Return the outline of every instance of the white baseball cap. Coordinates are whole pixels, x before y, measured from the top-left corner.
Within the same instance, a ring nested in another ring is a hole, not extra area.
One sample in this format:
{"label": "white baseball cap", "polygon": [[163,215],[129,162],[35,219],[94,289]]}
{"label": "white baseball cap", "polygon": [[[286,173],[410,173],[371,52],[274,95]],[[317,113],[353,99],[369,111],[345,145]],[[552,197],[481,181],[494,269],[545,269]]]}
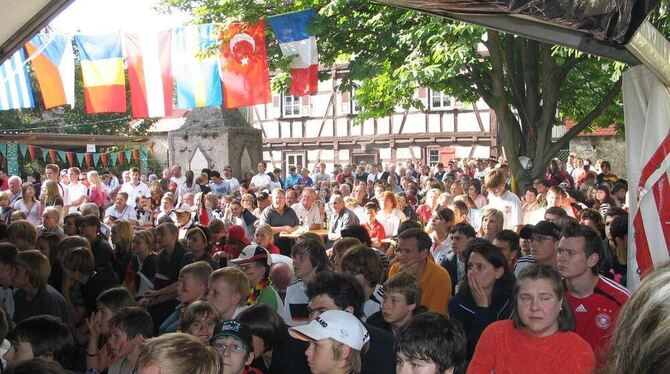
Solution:
{"label": "white baseball cap", "polygon": [[331,338],[356,350],[361,351],[365,343],[369,341],[369,333],[363,324],[353,314],[339,310],[330,310],[324,312],[318,316],[308,324],[291,328],[289,330],[290,335],[299,340],[308,341],[322,340],[327,338]]}

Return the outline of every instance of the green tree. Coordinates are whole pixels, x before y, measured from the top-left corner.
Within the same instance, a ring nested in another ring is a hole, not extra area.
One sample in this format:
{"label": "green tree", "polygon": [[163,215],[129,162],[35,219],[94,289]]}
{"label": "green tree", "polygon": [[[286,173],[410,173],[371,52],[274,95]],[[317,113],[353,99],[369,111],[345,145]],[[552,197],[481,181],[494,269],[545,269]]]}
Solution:
{"label": "green tree", "polygon": [[[414,97],[417,87],[427,87],[444,92],[466,102],[474,101],[481,97],[495,113],[500,129],[500,138],[512,171],[520,183],[526,184],[534,177],[542,175],[550,161],[576,135],[595,126],[622,123],[621,74],[625,65],[567,49],[417,12],[376,4],[363,0],[301,0],[290,2],[279,0],[226,0],[218,1],[162,0],[162,10],[178,9],[192,13],[194,23],[252,21],[262,17],[313,7],[318,10],[318,15],[310,30],[319,38],[318,45],[321,63],[327,66],[340,62],[348,62],[349,70],[340,90],[349,90],[355,82],[361,82],[355,94],[363,109],[358,116],[359,120],[389,115],[398,106],[423,108],[423,104]],[[269,59],[272,67],[281,70],[287,64],[269,31]],[[575,121],[575,125],[561,138],[552,141],[552,127],[565,123],[566,118]],[[518,156],[529,156],[533,161],[532,169],[524,171],[518,160]],[[281,75],[277,82],[285,84],[287,76]]]}

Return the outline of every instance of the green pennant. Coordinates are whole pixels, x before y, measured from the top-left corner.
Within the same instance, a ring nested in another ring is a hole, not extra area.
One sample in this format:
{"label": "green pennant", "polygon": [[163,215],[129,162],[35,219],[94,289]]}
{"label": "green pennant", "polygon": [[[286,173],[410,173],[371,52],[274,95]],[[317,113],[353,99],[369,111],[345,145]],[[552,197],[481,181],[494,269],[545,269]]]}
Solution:
{"label": "green pennant", "polygon": [[[7,151],[6,155],[9,175],[18,175],[19,173],[18,154],[17,143],[11,143],[7,144]],[[27,145],[26,148],[27,151]]]}
{"label": "green pennant", "polygon": [[139,149],[140,157],[141,159],[145,158],[144,159],[148,158],[148,151],[146,147],[144,146],[140,146]]}
{"label": "green pennant", "polygon": [[47,162],[47,159],[49,150],[47,149],[42,148],[42,153],[43,161]]}
{"label": "green pennant", "polygon": [[125,153],[125,162],[129,164],[132,162],[132,150],[127,150],[123,153]]}
{"label": "green pennant", "polygon": [[65,151],[57,151],[57,153],[59,157],[63,162],[67,162],[66,154]]}
{"label": "green pennant", "polygon": [[117,162],[118,154],[117,152],[113,152],[109,154],[110,158],[109,156],[112,165],[115,166]]}
{"label": "green pennant", "polygon": [[5,143],[0,143],[0,153],[2,153],[6,158],[7,152],[7,144]]}
{"label": "green pennant", "polygon": [[28,149],[28,145],[26,144],[19,144],[19,148],[20,152],[23,157],[26,157],[26,154]]}
{"label": "green pennant", "polygon": [[83,166],[84,154],[82,153],[76,153],[77,160],[79,165],[82,166]]}
{"label": "green pennant", "polygon": [[96,168],[98,164],[100,159],[100,154],[98,153],[93,153],[93,159],[94,165]]}

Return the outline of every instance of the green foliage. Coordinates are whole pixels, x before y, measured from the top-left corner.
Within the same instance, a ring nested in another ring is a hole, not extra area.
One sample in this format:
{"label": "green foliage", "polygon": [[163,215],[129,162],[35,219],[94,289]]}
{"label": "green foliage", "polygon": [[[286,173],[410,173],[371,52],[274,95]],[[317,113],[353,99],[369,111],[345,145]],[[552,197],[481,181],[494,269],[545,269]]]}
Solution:
{"label": "green foliage", "polygon": [[[417,87],[426,87],[446,93],[464,102],[472,102],[482,98],[495,111],[500,126],[501,140],[513,171],[523,180],[532,176],[520,170],[516,156],[527,155],[533,159],[536,166],[529,174],[540,175],[547,163],[576,134],[570,133],[554,143],[551,138],[551,127],[570,119],[576,121],[579,130],[614,123],[623,124],[620,78],[625,65],[587,55],[577,51],[486,30],[480,27],[362,0],[304,0],[300,1],[268,0],[263,1],[241,0],[163,0],[161,10],[178,9],[192,13],[194,23],[218,21],[254,21],[262,17],[313,7],[319,12],[309,31],[318,37],[320,63],[325,66],[348,65],[348,70],[338,90],[348,91],[356,87],[356,99],[362,107],[356,121],[386,116],[399,108],[423,107],[415,96]],[[288,59],[284,58],[268,28],[268,50],[271,69],[279,73],[272,83],[273,90],[282,91],[288,86]],[[650,18],[664,33],[668,28],[668,13],[666,4]]]}

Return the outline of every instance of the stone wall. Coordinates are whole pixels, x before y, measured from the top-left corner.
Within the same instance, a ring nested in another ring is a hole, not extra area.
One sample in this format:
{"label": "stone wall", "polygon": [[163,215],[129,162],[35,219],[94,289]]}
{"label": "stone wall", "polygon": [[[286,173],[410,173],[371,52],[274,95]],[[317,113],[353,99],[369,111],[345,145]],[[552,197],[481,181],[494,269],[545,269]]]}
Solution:
{"label": "stone wall", "polygon": [[621,137],[607,136],[590,137],[582,136],[574,137],[570,142],[570,152],[575,154],[583,158],[589,158],[594,163],[599,159],[608,160],[611,164],[613,173],[622,178],[627,178],[626,145],[625,139]]}
{"label": "stone wall", "polygon": [[197,173],[204,167],[220,171],[227,165],[231,166],[236,177],[241,177],[243,169],[248,169],[262,160],[262,131],[249,126],[237,110],[223,110],[217,107],[210,107],[192,110],[184,125],[178,130],[171,132],[167,136],[170,164],[180,164],[184,170],[192,169]]}

